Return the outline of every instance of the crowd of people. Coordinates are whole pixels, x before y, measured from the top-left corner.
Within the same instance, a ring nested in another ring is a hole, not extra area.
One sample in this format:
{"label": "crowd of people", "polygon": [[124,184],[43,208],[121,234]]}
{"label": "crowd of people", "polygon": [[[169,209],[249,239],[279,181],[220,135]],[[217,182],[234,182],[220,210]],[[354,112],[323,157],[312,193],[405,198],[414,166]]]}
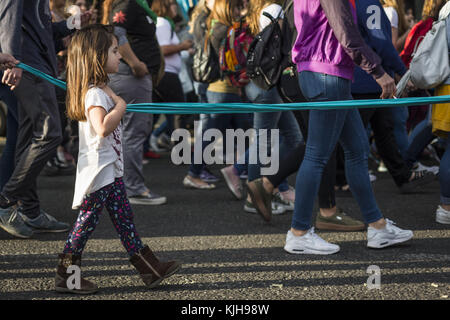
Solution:
{"label": "crowd of people", "polygon": [[[15,237],[28,238],[39,232],[69,232],[58,263],[54,289],[60,292],[92,293],[98,290],[95,284],[83,278],[78,289],[67,285],[67,267],[80,264],[83,250],[105,206],[132,263],[147,286],[152,288],[182,268],[179,261],[161,261],[141,240],[133,220],[132,205],[163,205],[168,199],[159,193],[157,182],[146,184],[143,166],[173,146],[170,137],[177,127],[191,128],[194,117],[169,114],[157,117],[148,113],[126,112],[127,104],[159,102],[174,103],[184,102],[273,104],[310,101],[374,100],[396,98],[396,84],[407,72],[417,46],[436,21],[449,17],[450,5],[444,0],[425,0],[420,19],[416,21],[412,8],[406,8],[403,0],[107,0],[103,1],[71,0],[32,1],[26,0],[1,0],[0,8],[0,67],[3,71],[0,98],[8,107],[6,144],[0,160],[0,227]],[[243,202],[243,210],[259,214],[267,222],[275,215],[293,211],[292,220],[283,249],[292,254],[335,254],[341,249],[337,244],[328,243],[315,233],[315,228],[340,231],[367,231],[367,247],[382,248],[410,240],[414,232],[399,228],[379,210],[372,187],[375,173],[369,170],[369,161],[375,161],[380,172],[388,171],[401,193],[420,192],[422,187],[439,179],[442,200],[434,214],[438,223],[450,225],[450,109],[448,104],[408,107],[282,111],[227,114],[200,114],[201,130],[256,129],[256,135],[243,154],[233,155],[245,160],[222,168],[220,177],[214,174],[205,162],[192,162],[182,184],[186,187],[213,194],[217,181],[223,179],[235,198]],[[266,89],[248,75],[240,60],[233,63],[241,69],[207,81],[196,80],[194,59],[199,50],[208,49],[218,66],[231,61],[225,49],[231,34],[242,34],[238,50],[246,55],[252,41],[275,23],[291,29],[291,39],[283,39],[289,46],[289,60],[277,84]],[[72,208],[79,212],[73,227],[56,219],[41,208],[36,182],[39,175],[76,175]],[[264,163],[248,161],[253,151],[275,147],[264,135],[279,129],[279,170],[273,175],[261,175]],[[360,207],[363,221],[349,217],[335,200],[338,192],[351,192]],[[409,83],[404,97],[421,97],[450,94],[450,78],[434,89],[422,90]],[[67,82],[67,92],[17,67],[19,61]],[[431,157],[440,165],[426,166],[418,161],[423,156]],[[297,172],[295,186],[290,186],[287,178]],[[315,197],[320,208],[313,222]],[[200,146],[203,151],[210,142],[203,140]],[[79,23],[72,28],[68,21]]]}

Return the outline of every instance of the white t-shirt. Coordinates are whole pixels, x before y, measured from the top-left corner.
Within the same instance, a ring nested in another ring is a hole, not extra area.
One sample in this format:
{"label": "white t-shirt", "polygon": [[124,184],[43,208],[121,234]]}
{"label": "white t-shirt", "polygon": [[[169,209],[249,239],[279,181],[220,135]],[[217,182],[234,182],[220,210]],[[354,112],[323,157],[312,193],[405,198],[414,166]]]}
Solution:
{"label": "white t-shirt", "polygon": [[391,26],[398,29],[399,20],[397,11],[396,10],[394,7],[384,7],[384,10],[391,24]]}
{"label": "white t-shirt", "polygon": [[[173,45],[177,45],[181,43],[176,33],[172,31],[172,27],[167,19],[160,17],[157,18],[156,33],[157,39],[160,46]],[[164,57],[165,63],[165,71],[173,73],[179,73],[181,69],[182,60],[181,59],[180,53],[176,53]]]}
{"label": "white t-shirt", "polygon": [[114,106],[114,101],[103,90],[97,87],[91,87],[87,92],[85,98],[85,110],[87,121],[83,122],[79,122],[79,151],[74,196],[72,208],[76,209],[82,204],[84,196],[92,193],[114,182],[115,179],[123,176],[123,168],[122,133],[122,127],[121,123],[109,136],[103,138],[97,135],[89,119],[88,109],[93,106],[103,107],[108,114]]}
{"label": "white t-shirt", "polygon": [[281,18],[284,18],[284,13],[281,6],[277,4],[271,4],[262,10],[261,15],[259,21],[259,25],[260,31],[261,31],[271,23],[271,19],[262,14],[264,13],[262,12],[266,12],[269,14],[275,19],[277,19],[281,11]]}

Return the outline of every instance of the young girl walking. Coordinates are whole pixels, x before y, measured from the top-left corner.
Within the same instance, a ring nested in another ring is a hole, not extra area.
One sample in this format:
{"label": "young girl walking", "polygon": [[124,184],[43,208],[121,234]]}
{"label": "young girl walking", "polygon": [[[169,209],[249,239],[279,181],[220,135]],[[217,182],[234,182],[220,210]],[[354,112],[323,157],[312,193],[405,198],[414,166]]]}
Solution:
{"label": "young girl walking", "polygon": [[63,253],[59,255],[59,262],[55,279],[55,291],[85,294],[97,291],[97,286],[88,280],[81,278],[80,285],[72,289],[72,285],[68,286],[67,281],[71,274],[67,274],[67,268],[72,265],[80,266],[82,253],[87,241],[98,223],[103,207],[106,208],[123,245],[130,256],[130,261],[137,270],[147,287],[152,288],[179,270],[182,264],[175,261],[165,262],[159,261],[148,246],[144,246],[136,230],[133,220],[133,213],[128,200],[122,178],[123,174],[122,129],[121,120],[126,110],[126,103],[107,86],[109,74],[117,72],[120,58],[117,40],[113,33],[113,29],[102,25],[91,25],[79,31],[73,36],[68,52],[67,75],[67,113],[69,118],[79,122],[79,153],[74,198],[72,207],[79,210],[78,217],[69,235],[64,247]]}

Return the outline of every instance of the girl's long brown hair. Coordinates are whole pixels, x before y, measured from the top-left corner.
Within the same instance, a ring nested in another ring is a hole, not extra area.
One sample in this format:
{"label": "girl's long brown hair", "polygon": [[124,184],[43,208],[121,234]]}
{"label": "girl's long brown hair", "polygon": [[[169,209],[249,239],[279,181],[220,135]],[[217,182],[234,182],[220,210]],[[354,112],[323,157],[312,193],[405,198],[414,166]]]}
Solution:
{"label": "girl's long brown hair", "polygon": [[108,51],[112,44],[114,35],[111,27],[98,24],[94,24],[86,27],[78,31],[74,34],[68,47],[67,70],[67,87],[66,106],[68,118],[78,121],[86,121],[84,97],[90,86],[102,86],[108,84],[108,76],[105,69],[108,58]]}
{"label": "girl's long brown hair", "polygon": [[427,20],[428,18],[432,18],[436,21],[438,19],[438,15],[440,10],[446,2],[446,0],[425,0],[425,2],[422,11],[422,20]]}
{"label": "girl's long brown hair", "polygon": [[284,0],[250,0],[249,3],[248,13],[246,19],[250,29],[251,33],[254,35],[258,34],[260,31],[259,22],[262,10],[266,7],[272,4],[277,4],[282,5],[283,1]]}
{"label": "girl's long brown hair", "polygon": [[207,35],[209,36],[211,32],[212,24],[212,19],[216,20],[220,23],[225,25],[229,27],[233,25],[234,22],[233,11],[238,4],[239,0],[215,0],[214,6],[208,18],[207,25]]}
{"label": "girl's long brown hair", "polygon": [[105,25],[109,24],[109,16],[111,12],[112,8],[112,4],[114,0],[105,0],[103,4],[103,9],[101,23]]}

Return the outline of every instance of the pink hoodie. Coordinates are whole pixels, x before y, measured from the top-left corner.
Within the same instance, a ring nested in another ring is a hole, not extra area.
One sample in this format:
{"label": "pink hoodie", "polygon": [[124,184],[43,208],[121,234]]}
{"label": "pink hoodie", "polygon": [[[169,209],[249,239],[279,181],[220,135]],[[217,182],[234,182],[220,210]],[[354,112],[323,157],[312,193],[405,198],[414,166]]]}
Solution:
{"label": "pink hoodie", "polygon": [[298,33],[297,39],[292,51],[293,62],[297,64],[298,72],[309,71],[323,73],[348,79],[353,79],[354,64],[359,65],[362,69],[378,78],[385,74],[381,64],[381,60],[365,43],[358,30],[356,23],[356,12],[353,0],[294,0],[294,11],[295,23]]}

